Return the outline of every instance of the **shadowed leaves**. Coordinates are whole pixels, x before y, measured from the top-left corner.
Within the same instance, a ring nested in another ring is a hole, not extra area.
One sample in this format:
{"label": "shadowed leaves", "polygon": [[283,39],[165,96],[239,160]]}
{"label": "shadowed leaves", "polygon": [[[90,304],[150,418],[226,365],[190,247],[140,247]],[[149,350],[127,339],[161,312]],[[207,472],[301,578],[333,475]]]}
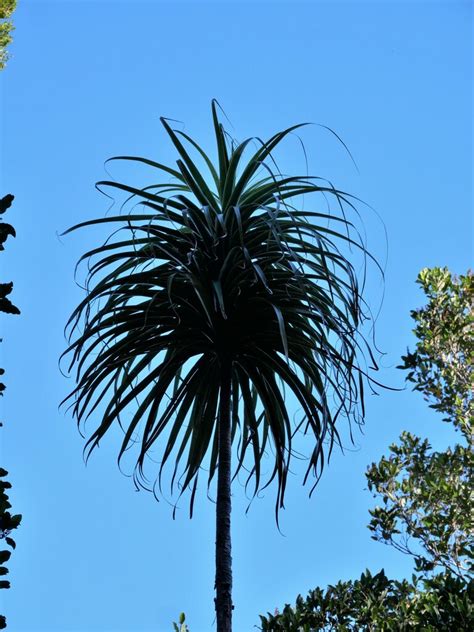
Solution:
{"label": "shadowed leaves", "polygon": [[[87,294],[69,319],[70,345],[66,351],[78,385],[67,399],[79,424],[95,413],[98,421],[85,446],[88,456],[114,424],[122,426],[124,434],[119,461],[134,444],[138,450],[134,478],[137,487],[150,488],[144,468],[156,445],[161,454],[156,474],[161,489],[164,466],[173,454],[172,487],[176,481],[181,492],[190,487],[205,463],[208,470],[208,484],[212,482],[218,463],[216,416],[221,384],[220,370],[223,358],[230,358],[232,369],[233,438],[238,442],[236,470],[254,482],[254,492],[277,480],[276,510],[282,508],[295,435],[304,432],[312,437],[306,479],[311,472],[318,481],[327,455],[339,440],[336,422],[340,416],[361,422],[362,382],[368,379],[363,352],[371,350],[358,331],[366,316],[354,267],[344,253],[350,248],[358,249],[364,261],[370,256],[344,212],[303,211],[300,198],[333,197],[336,209],[353,206],[347,194],[320,184],[319,178],[281,175],[265,163],[279,143],[299,125],[277,134],[247,156],[253,141],[229,142],[213,101],[212,110],[218,159],[216,166],[191,137],[174,130],[167,119],[161,121],[179,156],[174,169],[140,157],[122,158],[152,168],[168,182],[140,188],[112,181],[99,182],[98,189],[125,194],[134,205],[131,212],[83,222],[65,232],[105,223],[118,229],[108,242],[87,252],[81,259],[88,261]],[[291,422],[282,392],[292,392],[301,410],[301,419]],[[266,479],[262,480],[261,458],[270,454],[273,463]],[[207,168],[203,171],[191,157],[194,150]]]}

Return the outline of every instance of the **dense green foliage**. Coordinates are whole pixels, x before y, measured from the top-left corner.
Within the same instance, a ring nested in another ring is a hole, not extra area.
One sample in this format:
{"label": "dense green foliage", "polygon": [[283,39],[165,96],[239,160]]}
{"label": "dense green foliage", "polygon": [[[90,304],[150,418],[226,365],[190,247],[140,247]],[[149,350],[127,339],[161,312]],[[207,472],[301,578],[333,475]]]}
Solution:
{"label": "dense green foliage", "polygon": [[[357,249],[365,265],[368,255],[349,217],[355,198],[312,176],[284,176],[274,167],[273,152],[285,137],[302,126],[297,125],[275,135],[265,142],[254,138],[236,144],[224,130],[213,101],[212,110],[217,158],[215,164],[190,136],[172,128],[166,118],[161,121],[178,154],[175,169],[142,157],[116,157],[145,167],[167,182],[139,188],[111,180],[98,183],[98,188],[128,195],[125,202],[135,205],[128,212],[88,221],[69,229],[102,224],[119,228],[105,244],[83,255],[88,262],[87,295],[71,316],[70,369],[75,368],[77,386],[71,395],[72,411],[80,426],[94,412],[100,421],[85,445],[88,456],[114,425],[125,433],[118,461],[138,448],[134,478],[137,487],[155,490],[146,474],[146,466],[154,466],[150,452],[158,450],[160,466],[151,473],[161,492],[165,465],[173,460],[170,489],[191,490],[191,513],[198,481],[205,463],[208,487],[218,472],[216,561],[225,548],[225,595],[230,595],[230,509],[231,445],[237,443],[234,475],[245,472],[254,495],[273,480],[277,483],[276,513],[283,506],[295,434],[308,433],[312,438],[305,483],[311,472],[318,481],[327,453],[339,439],[336,423],[341,416],[360,422],[363,417],[363,384],[368,376],[363,352],[372,353],[359,331],[366,317],[354,264],[345,255]],[[293,393],[303,412],[300,419],[292,421],[286,407],[285,390]],[[274,461],[268,481],[261,481],[260,462],[264,453]],[[307,209],[314,197],[318,207],[332,201],[335,211],[301,210],[302,195]],[[220,571],[216,573],[217,630],[222,629],[219,622]],[[223,529],[227,532],[221,548],[219,539]],[[228,619],[232,606],[227,600]]]}
{"label": "dense green foliage", "polygon": [[443,414],[443,419],[463,434],[468,445],[472,446],[473,436],[474,396],[472,390],[474,379],[474,338],[473,334],[474,320],[474,275],[470,271],[465,275],[454,277],[447,268],[422,269],[417,280],[429,300],[427,306],[410,313],[416,324],[413,332],[418,340],[415,351],[402,356],[403,363],[399,368],[408,370],[407,380],[414,385],[414,390],[421,392],[432,408]]}
{"label": "dense green foliage", "polygon": [[432,408],[444,415],[444,421],[451,423],[458,433],[459,444],[440,452],[432,451],[428,441],[407,433],[402,434],[399,444],[390,446],[390,455],[368,469],[367,476],[369,488],[383,503],[371,511],[372,518],[369,526],[374,538],[414,556],[416,571],[427,572],[440,568],[466,579],[473,571],[474,538],[472,532],[472,491],[474,484],[473,424],[474,418],[474,276],[470,273],[455,280],[446,268],[421,271],[418,280],[428,299],[427,307],[411,312],[416,325],[414,332],[418,340],[415,351],[402,357],[403,363],[400,368],[408,370],[407,380],[414,385],[414,390],[421,392]]}
{"label": "dense green foliage", "polygon": [[383,570],[373,577],[367,569],[358,580],[340,582],[323,590],[317,587],[305,598],[298,596],[294,607],[286,605],[281,613],[261,617],[261,631],[266,632],[344,632],[388,632],[413,631],[436,632],[440,630],[465,631],[471,630],[474,619],[474,585],[470,585],[467,591],[463,581],[447,573],[422,581],[413,575],[412,582],[389,580]]}
{"label": "dense green foliage", "polygon": [[370,511],[372,518],[369,526],[374,535],[374,539],[393,545],[397,550],[414,556],[416,571],[427,572],[439,567],[466,578],[473,570],[472,514],[468,511],[472,501],[474,462],[472,449],[459,445],[442,452],[432,452],[429,442],[407,433],[402,433],[400,444],[390,446],[391,455],[372,465],[368,473],[369,488],[381,496],[383,504]]}
{"label": "dense green foliage", "polygon": [[0,70],[4,69],[9,58],[9,54],[7,48],[12,42],[12,33],[14,27],[10,19],[9,19],[16,7],[16,0],[0,0]]}
{"label": "dense green foliage", "polygon": [[410,580],[396,581],[388,579],[383,570],[373,577],[368,570],[356,581],[340,582],[324,590],[317,588],[304,599],[299,595],[295,608],[287,605],[281,613],[261,617],[262,631],[281,631],[308,632],[315,630],[422,630],[426,631],[447,630],[466,631],[474,629],[473,537],[472,520],[474,513],[472,493],[474,473],[472,441],[474,402],[474,332],[473,323],[474,276],[470,273],[455,279],[446,268],[423,269],[418,278],[428,300],[428,305],[411,313],[416,325],[414,332],[418,340],[415,351],[404,356],[401,368],[408,371],[407,379],[458,433],[461,442],[443,451],[433,451],[428,441],[406,432],[402,433],[399,444],[390,445],[390,455],[371,465],[366,474],[370,491],[383,503],[371,510],[370,530],[376,539],[414,557],[415,573]]}
{"label": "dense green foliage", "polygon": [[[10,511],[11,507],[7,493],[7,490],[11,488],[11,484],[6,480],[4,480],[8,473],[5,469],[0,468],[0,540],[5,540],[5,543],[12,548],[15,548],[15,541],[10,536],[11,532],[18,527],[21,521],[21,514],[12,515]],[[13,288],[13,283],[0,283],[0,312],[11,314],[19,314],[20,311],[7,297],[11,292]],[[3,244],[9,235],[15,236],[15,229],[9,224],[2,222],[0,216],[0,251],[5,249]],[[8,574],[8,570],[4,565],[9,559],[11,554],[9,550],[2,550],[0,553],[0,576],[4,576]],[[0,215],[3,215],[11,205],[14,197],[9,194],[0,199]],[[3,579],[0,582],[0,589],[10,588],[10,582]],[[6,628],[6,620],[4,616],[0,614],[0,629]],[[2,396],[6,387],[3,383],[0,383],[0,396]],[[0,376],[4,375],[4,369],[0,368]],[[0,421],[0,426],[4,425]]]}

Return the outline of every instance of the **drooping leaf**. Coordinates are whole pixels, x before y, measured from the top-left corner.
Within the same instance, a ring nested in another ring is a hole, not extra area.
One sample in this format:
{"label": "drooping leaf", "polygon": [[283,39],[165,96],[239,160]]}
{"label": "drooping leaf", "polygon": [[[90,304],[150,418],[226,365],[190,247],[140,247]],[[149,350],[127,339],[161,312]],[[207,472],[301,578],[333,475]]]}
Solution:
{"label": "drooping leaf", "polygon": [[[210,485],[219,460],[216,421],[223,362],[231,362],[232,439],[238,444],[235,473],[248,471],[247,485],[254,478],[254,493],[275,479],[277,484],[277,510],[283,506],[288,471],[292,460],[294,436],[304,428],[311,437],[308,471],[318,478],[334,443],[341,443],[336,425],[339,416],[360,421],[364,381],[374,382],[365,368],[364,351],[374,358],[359,329],[367,315],[349,248],[358,248],[364,265],[371,257],[348,215],[356,200],[314,177],[282,176],[272,162],[272,152],[299,124],[274,135],[267,141],[233,143],[219,120],[216,101],[211,102],[217,149],[217,165],[190,136],[172,128],[170,119],[161,121],[178,154],[176,169],[145,158],[122,156],[174,181],[140,188],[111,180],[97,183],[100,191],[127,195],[126,202],[134,205],[130,213],[84,221],[68,230],[103,225],[120,226],[114,237],[83,255],[88,264],[86,295],[68,321],[70,368],[75,370],[76,387],[67,399],[81,429],[88,418],[97,422],[87,441],[88,455],[115,425],[124,430],[120,459],[136,449],[135,485],[151,488],[145,470],[155,446],[159,453],[155,474],[161,480],[167,463],[173,458],[171,485],[192,490],[192,502],[200,469],[206,465]],[[304,417],[293,424],[281,388],[293,393],[302,409]],[[266,452],[274,461],[268,479],[263,482],[260,462]],[[334,200],[334,210],[321,213],[317,202],[323,195]],[[315,202],[307,212],[300,206],[302,194]],[[148,213],[138,214],[133,208],[141,204]]]}

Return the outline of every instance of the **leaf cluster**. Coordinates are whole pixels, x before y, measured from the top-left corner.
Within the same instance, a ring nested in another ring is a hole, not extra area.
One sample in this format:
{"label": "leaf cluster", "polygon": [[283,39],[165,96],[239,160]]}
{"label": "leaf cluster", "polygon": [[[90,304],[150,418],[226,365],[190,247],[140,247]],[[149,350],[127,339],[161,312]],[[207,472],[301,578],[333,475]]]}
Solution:
{"label": "leaf cluster", "polygon": [[[0,467],[0,540],[4,540],[7,545],[14,549],[16,546],[14,539],[10,536],[11,532],[17,528],[21,522],[22,516],[18,514],[12,515],[9,510],[11,506],[6,490],[11,489],[11,485],[8,481],[3,480],[9,473]],[[8,574],[8,568],[3,565],[9,560],[11,553],[7,549],[0,551],[0,576],[4,576]],[[10,588],[10,582],[1,578],[0,583],[0,589],[5,589]],[[6,621],[4,616],[0,614],[0,629],[6,628]]]}
{"label": "leaf cluster", "polygon": [[412,582],[391,580],[387,578],[383,570],[373,576],[367,569],[358,580],[342,581],[323,590],[318,588],[310,592],[305,599],[299,594],[294,607],[287,604],[282,611],[260,616],[262,632],[340,632],[344,631],[361,632],[402,632],[417,631],[432,632],[444,630],[470,631],[474,623],[474,583],[467,584],[447,573],[438,575],[432,579],[420,580],[413,576]]}
{"label": "leaf cluster", "polygon": [[373,538],[394,546],[398,550],[414,556],[416,571],[424,573],[443,568],[462,578],[472,575],[473,568],[474,539],[472,526],[474,513],[472,493],[474,478],[473,427],[474,415],[474,315],[473,311],[474,277],[470,272],[456,279],[445,267],[421,270],[417,281],[425,292],[428,302],[425,307],[410,312],[416,324],[414,331],[417,338],[416,349],[402,357],[403,363],[400,368],[408,371],[407,381],[430,402],[430,407],[444,415],[443,421],[450,423],[460,433],[461,442],[443,451],[432,451],[429,442],[406,432],[401,435],[400,443],[390,446],[390,455],[371,465],[366,474],[370,491],[383,502],[370,511],[372,517],[369,527],[373,534]]}
{"label": "leaf cluster", "polygon": [[[12,515],[9,510],[11,506],[6,490],[11,488],[11,484],[7,481],[3,479],[7,476],[8,472],[0,467],[0,540],[4,540],[8,546],[15,548],[15,541],[10,536],[11,531],[17,528],[21,521],[22,516],[18,514]],[[11,314],[19,314],[20,310],[6,297],[10,294],[13,288],[13,283],[0,283],[0,312]],[[3,565],[9,560],[11,553],[7,549],[0,552],[0,576],[4,576],[8,573],[8,569]],[[0,223],[0,250],[4,250],[3,245],[4,238],[3,237],[5,232],[15,236],[15,230],[8,224]],[[0,214],[2,214],[11,206],[14,196],[9,194],[0,199]],[[0,582],[0,589],[10,588],[10,582],[2,579]],[[0,614],[0,629],[6,628],[6,620],[4,616]],[[6,385],[0,382],[0,396],[3,396]],[[4,369],[0,367],[0,376],[4,375]],[[4,14],[0,13],[0,17]],[[4,425],[0,422],[0,426]]]}
{"label": "leaf cluster", "polygon": [[[218,461],[218,431],[216,420],[223,368],[231,371],[232,439],[237,441],[237,465],[233,476],[245,471],[246,485],[253,481],[253,494],[276,478],[278,484],[276,510],[282,507],[295,433],[309,433],[313,446],[304,482],[312,472],[318,480],[325,461],[325,444],[329,453],[339,438],[336,422],[340,416],[360,422],[363,415],[363,385],[367,375],[364,352],[374,361],[370,347],[358,333],[366,314],[357,276],[343,249],[359,249],[365,262],[369,255],[343,209],[354,209],[354,198],[315,177],[281,175],[272,162],[272,152],[298,125],[276,134],[265,142],[252,138],[238,144],[229,138],[219,119],[215,100],[211,105],[217,152],[215,164],[190,136],[171,127],[167,119],[161,121],[178,154],[175,168],[141,157],[122,156],[112,159],[145,166],[169,181],[138,188],[112,180],[99,182],[98,189],[124,193],[134,206],[129,212],[81,223],[69,230],[96,225],[116,225],[118,229],[105,244],[88,252],[80,260],[87,260],[86,296],[71,316],[69,353],[77,384],[70,396],[72,411],[80,426],[94,413],[101,419],[86,444],[87,457],[114,424],[122,427],[124,434],[119,461],[132,446],[139,445],[134,477],[137,487],[150,488],[144,467],[155,446],[159,446],[158,486],[166,462],[173,456],[172,488],[191,489],[191,512],[199,473],[207,457],[208,486],[213,479]],[[302,210],[302,195],[310,199],[315,195],[335,201],[336,211]],[[292,392],[302,411],[297,423],[290,420],[284,392]],[[262,482],[261,461],[271,450],[273,463],[268,478]]]}
{"label": "leaf cluster", "polygon": [[399,368],[407,370],[407,381],[414,385],[414,390],[421,392],[432,408],[444,414],[444,421],[452,424],[456,430],[461,431],[470,445],[472,446],[474,411],[474,276],[470,271],[456,279],[447,268],[425,268],[419,274],[417,282],[422,288],[428,300],[428,304],[423,308],[411,311],[411,315],[416,325],[413,332],[418,339],[414,352],[407,351]]}
{"label": "leaf cluster", "polygon": [[401,435],[400,443],[390,446],[391,455],[387,458],[383,457],[378,464],[373,463],[367,472],[369,490],[382,499],[383,505],[370,510],[371,518],[369,526],[373,538],[391,545],[401,552],[413,555],[416,570],[425,573],[440,567],[462,577],[468,577],[473,571],[474,542],[472,535],[472,491],[474,483],[474,455],[471,448],[459,445],[442,452],[432,452],[429,442],[405,432]]}
{"label": "leaf cluster", "polygon": [[185,613],[181,612],[179,618],[179,622],[177,623],[173,622],[173,630],[176,632],[189,632],[189,628],[185,622]]}
{"label": "leaf cluster", "polygon": [[[21,311],[6,297],[12,292],[13,286],[13,282],[8,283],[0,283],[0,312],[19,315]],[[5,241],[7,233],[15,236],[15,231],[13,227],[8,224],[2,222],[0,216],[0,251],[4,250],[3,243]],[[14,199],[14,195],[8,194],[0,199],[0,215],[3,215],[11,205]],[[0,396],[2,396],[5,389],[5,384],[0,382]],[[0,367],[0,376],[4,374],[4,369]]]}
{"label": "leaf cluster", "polygon": [[[4,244],[8,236],[10,235],[14,237],[16,236],[15,230],[12,225],[0,221],[0,250],[4,250]],[[3,215],[8,209],[11,205],[14,199],[14,195],[8,194],[0,199],[0,215]]]}
{"label": "leaf cluster", "polygon": [[[10,536],[11,531],[17,528],[21,521],[22,516],[17,514],[13,515],[8,511],[11,507],[6,490],[11,488],[11,484],[5,480],[0,480],[0,539],[5,539],[6,544],[12,548],[16,548],[16,545],[14,541]],[[0,468],[0,478],[2,479],[8,475],[8,472],[2,468]],[[7,572],[0,570],[0,575],[5,575]],[[0,588],[4,588],[9,586],[0,585]],[[4,561],[10,557],[9,555]]]}
{"label": "leaf cluster", "polygon": [[12,32],[15,28],[9,18],[10,18],[17,5],[16,0],[0,0],[0,70],[4,69],[9,58],[9,54],[6,48],[12,43]]}

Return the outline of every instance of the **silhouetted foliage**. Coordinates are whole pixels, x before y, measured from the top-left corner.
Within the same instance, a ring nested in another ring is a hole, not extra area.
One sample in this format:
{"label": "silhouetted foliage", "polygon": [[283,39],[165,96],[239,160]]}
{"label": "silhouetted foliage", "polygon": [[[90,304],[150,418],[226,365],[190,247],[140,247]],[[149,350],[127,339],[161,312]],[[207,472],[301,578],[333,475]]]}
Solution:
{"label": "silhouetted foliage", "polygon": [[[9,510],[11,506],[6,490],[11,488],[11,484],[7,481],[3,480],[9,473],[0,467],[0,540],[4,539],[6,544],[15,549],[15,542],[10,536],[11,532],[18,527],[21,521],[21,515],[12,515]],[[13,287],[13,283],[0,283],[0,311],[9,314],[20,314],[20,310],[15,306],[5,297],[10,294]],[[8,569],[3,565],[9,560],[11,553],[7,549],[0,552],[0,576],[4,576],[8,573]],[[0,211],[3,213],[9,208],[14,198],[12,195],[8,195],[0,200]],[[0,580],[0,588],[10,588],[10,582],[6,580]],[[0,614],[0,629],[6,628],[6,620],[4,616]],[[6,384],[0,383],[0,396],[3,396]],[[0,371],[0,375],[5,375],[3,367]],[[0,223],[0,231],[2,226],[8,225]],[[4,249],[0,244],[0,250]],[[14,229],[11,234],[15,235]],[[0,426],[4,425],[0,422]]]}
{"label": "silhouetted foliage", "polygon": [[1,198],[0,201],[0,215],[2,215],[9,209],[12,204],[14,197],[12,194],[8,194]]}
{"label": "silhouetted foliage", "polygon": [[[10,224],[0,221],[0,250],[5,250],[3,245],[9,235],[15,237],[16,235],[14,228]],[[3,215],[8,209],[11,205],[14,199],[14,195],[9,194],[0,199],[0,215]]]}
{"label": "silhouetted foliage", "polygon": [[[10,18],[17,5],[16,0],[0,0],[0,70],[4,69],[9,58],[8,47],[12,40],[12,32],[14,28]],[[12,515],[8,511],[11,507],[5,490],[11,488],[11,484],[5,480],[0,480],[0,539],[4,539],[10,547],[15,548],[15,542],[10,536],[11,531],[17,528],[21,521],[21,515]],[[12,291],[13,283],[0,283],[0,311],[5,313],[19,315],[20,311],[7,297]],[[12,224],[4,223],[0,217],[0,251],[4,251],[4,244],[9,235],[15,238],[16,234]],[[0,201],[0,215],[4,214],[10,207],[14,199],[13,194],[6,194]],[[0,553],[0,576],[8,574],[8,569],[2,565],[10,559],[11,552],[3,549]],[[6,628],[6,619],[4,615],[0,615],[0,629]],[[0,580],[0,588],[10,588],[10,583],[5,580]],[[0,467],[0,479],[3,479],[9,472]],[[2,397],[6,385],[0,382],[0,394]],[[0,375],[4,375],[3,367],[0,371]],[[4,424],[0,422],[0,427]]]}
{"label": "silhouetted foliage", "polygon": [[13,287],[13,283],[12,282],[8,283],[0,283],[0,311],[5,313],[19,315],[20,311],[7,297],[12,291]]}
{"label": "silhouetted foliage", "polygon": [[[70,229],[101,224],[122,226],[106,244],[83,255],[89,262],[87,294],[68,322],[76,336],[68,350],[77,369],[72,411],[80,424],[102,404],[101,420],[86,443],[88,456],[114,424],[122,427],[125,435],[118,460],[134,445],[140,445],[134,477],[137,487],[151,488],[144,470],[155,443],[161,452],[157,486],[161,490],[163,467],[171,457],[175,461],[170,488],[191,489],[191,514],[198,480],[206,459],[208,487],[217,473],[216,611],[218,632],[230,630],[232,581],[230,532],[231,492],[231,449],[234,439],[238,442],[235,475],[246,472],[248,486],[253,481],[253,495],[273,480],[277,483],[276,514],[282,508],[295,435],[304,432],[313,438],[305,482],[312,472],[318,481],[327,453],[339,439],[336,423],[340,416],[360,423],[363,417],[363,382],[368,378],[363,353],[372,351],[359,332],[366,315],[355,270],[343,251],[359,249],[364,260],[369,256],[346,212],[354,206],[354,198],[313,176],[283,176],[272,163],[272,152],[286,136],[302,126],[296,125],[263,142],[252,138],[237,145],[225,132],[213,101],[212,112],[218,159],[215,165],[192,138],[160,119],[179,156],[174,169],[145,158],[119,157],[151,168],[172,182],[138,188],[114,181],[102,181],[96,186],[126,193],[135,206],[132,212],[88,221]],[[300,210],[302,195],[308,204],[314,194],[335,202],[336,211]],[[291,421],[284,398],[285,388],[293,393],[302,409],[301,419]],[[260,460],[265,452],[274,462],[269,480],[261,482]],[[187,152],[194,149],[205,168],[204,172]],[[125,426],[124,411],[130,404],[134,408]],[[257,147],[246,159],[252,141]],[[183,471],[177,474],[181,459],[185,460]]]}

